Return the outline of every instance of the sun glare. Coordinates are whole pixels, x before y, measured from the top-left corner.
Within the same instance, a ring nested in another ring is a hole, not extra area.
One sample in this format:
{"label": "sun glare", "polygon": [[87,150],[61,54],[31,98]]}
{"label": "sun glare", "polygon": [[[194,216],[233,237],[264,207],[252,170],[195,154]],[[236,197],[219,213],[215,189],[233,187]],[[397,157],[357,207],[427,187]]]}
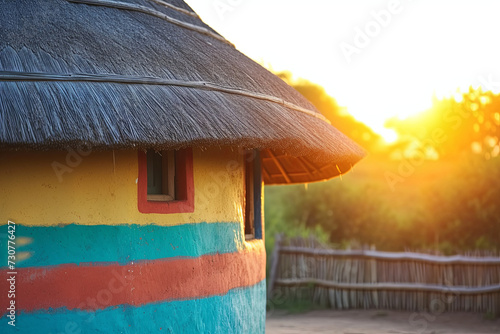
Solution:
{"label": "sun glare", "polygon": [[[430,108],[432,101],[432,91],[427,91],[423,89],[419,90],[417,86],[407,87],[408,91],[400,94],[395,94],[391,96],[381,95],[379,90],[374,90],[368,93],[361,94],[358,92],[336,92],[338,94],[328,93],[335,97],[340,105],[346,108],[347,112],[359,121],[364,123],[383,138],[386,143],[394,143],[398,138],[398,134],[393,130],[386,127],[387,121],[394,118],[402,120],[420,113]],[[381,86],[385,85],[389,87],[390,83],[381,82]],[[425,87],[423,82],[421,87]]]}
{"label": "sun glare", "polygon": [[[214,9],[214,4],[221,1],[188,0],[202,16],[206,22],[235,44],[239,50],[256,60],[260,60],[275,72],[290,71],[297,78],[303,78],[320,85],[351,115],[371,128],[389,143],[399,139],[394,131],[385,127],[387,120],[395,118],[403,120],[429,109],[432,105],[432,97],[455,97],[458,102],[462,97],[455,91],[466,92],[470,86],[480,86],[485,90],[500,91],[500,73],[496,70],[500,49],[491,39],[491,33],[499,24],[492,6],[492,2],[427,1],[412,4],[408,1],[402,5],[403,11],[378,33],[364,38],[363,46],[355,45],[360,43],[359,31],[377,23],[370,12],[381,10],[373,1],[331,1],[322,5],[323,10],[317,11],[315,5],[299,1],[273,1],[257,0],[249,2],[229,1],[222,15]],[[357,46],[356,52],[347,59],[340,46],[346,43]],[[253,25],[256,15],[262,16],[256,31],[247,28]],[[277,19],[287,25],[287,29],[275,29]],[[463,47],[464,40],[475,40],[474,47]],[[463,17],[469,17],[470,13],[476,13],[470,17],[474,24],[464,24]],[[295,18],[301,18],[304,24],[288,24]],[[457,11],[456,15],[449,16],[450,7]],[[421,17],[426,17],[426,24],[421,24]],[[445,28],[442,21],[445,16],[447,24]],[[471,61],[480,55],[481,61]],[[445,49],[442,42],[448,40]]]}
{"label": "sun glare", "polygon": [[386,144],[391,144],[397,141],[398,137],[398,135],[394,130],[385,128],[383,129],[378,130],[372,129],[376,132],[381,135]]}

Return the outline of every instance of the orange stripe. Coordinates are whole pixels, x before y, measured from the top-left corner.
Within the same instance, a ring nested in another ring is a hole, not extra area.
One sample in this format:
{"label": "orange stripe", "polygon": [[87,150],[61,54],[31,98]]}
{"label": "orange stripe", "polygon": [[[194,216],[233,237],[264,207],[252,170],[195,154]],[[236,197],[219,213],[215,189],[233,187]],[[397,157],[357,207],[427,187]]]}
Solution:
{"label": "orange stripe", "polygon": [[[263,243],[259,242],[253,250],[235,253],[207,255],[196,258],[172,259],[145,261],[123,265],[114,264],[108,265],[66,265],[42,268],[36,267],[18,269],[16,280],[16,309],[26,311],[53,308],[60,308],[92,310],[125,304],[138,306],[150,303],[168,300],[191,299],[225,294],[231,289],[255,285],[265,278],[265,253]],[[8,291],[7,279],[2,279],[0,283],[0,291]],[[5,312],[8,302],[7,298],[2,298],[1,307]],[[7,270],[2,270],[2,277],[7,277]]]}

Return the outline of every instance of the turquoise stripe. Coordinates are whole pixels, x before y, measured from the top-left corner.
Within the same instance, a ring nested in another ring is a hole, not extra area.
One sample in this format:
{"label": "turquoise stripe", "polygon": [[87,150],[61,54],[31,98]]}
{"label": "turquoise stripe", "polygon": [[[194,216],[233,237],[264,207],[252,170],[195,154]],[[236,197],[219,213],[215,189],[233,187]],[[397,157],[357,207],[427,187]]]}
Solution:
{"label": "turquoise stripe", "polygon": [[0,326],[0,332],[5,333],[17,332],[24,333],[124,333],[244,333],[265,333],[265,289],[265,280],[251,287],[232,290],[225,295],[193,300],[165,302],[145,305],[140,307],[124,306],[112,307],[93,313],[63,309],[32,313],[22,313],[17,315],[15,330],[7,325],[7,318],[3,317]]}
{"label": "turquoise stripe", "polygon": [[[23,246],[17,246],[16,252],[19,258],[22,252],[29,252],[30,257],[25,260],[16,262],[17,267],[49,266],[70,263],[74,264],[100,262],[116,262],[123,264],[138,260],[150,260],[174,257],[198,257],[202,255],[216,253],[229,253],[238,251],[237,244],[242,242],[241,228],[239,223],[202,223],[167,227],[154,225],[121,225],[115,226],[103,225],[93,226],[72,224],[64,226],[35,227],[16,225],[16,238],[26,237],[31,239],[31,243]],[[7,238],[3,236],[0,240],[0,249],[6,250],[0,253],[0,268],[7,266]],[[2,225],[0,231],[7,231],[7,225]]]}

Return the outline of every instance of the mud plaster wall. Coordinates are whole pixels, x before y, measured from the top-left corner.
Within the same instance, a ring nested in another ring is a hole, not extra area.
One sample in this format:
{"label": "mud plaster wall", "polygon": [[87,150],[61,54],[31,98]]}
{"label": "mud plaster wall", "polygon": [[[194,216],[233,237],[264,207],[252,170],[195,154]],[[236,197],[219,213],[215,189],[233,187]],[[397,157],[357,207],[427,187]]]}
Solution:
{"label": "mud plaster wall", "polygon": [[[265,312],[265,252],[262,240],[246,242],[242,231],[243,181],[242,158],[236,151],[226,150],[203,151],[195,149],[193,153],[195,194],[195,209],[193,213],[169,214],[141,214],[137,208],[138,155],[136,151],[96,152],[76,157],[66,152],[0,152],[0,224],[6,223],[8,219],[16,221],[17,253],[17,292],[18,330],[29,332],[77,333],[91,331],[136,333],[158,331],[179,333],[190,332],[264,332]],[[68,168],[59,177],[54,168],[54,162]],[[2,295],[0,306],[5,310],[9,301]],[[0,290],[7,291],[6,282],[1,281]],[[1,239],[0,248],[6,249],[6,240]],[[6,267],[0,267],[1,275],[6,274]],[[6,225],[0,225],[1,230],[7,230]]]}

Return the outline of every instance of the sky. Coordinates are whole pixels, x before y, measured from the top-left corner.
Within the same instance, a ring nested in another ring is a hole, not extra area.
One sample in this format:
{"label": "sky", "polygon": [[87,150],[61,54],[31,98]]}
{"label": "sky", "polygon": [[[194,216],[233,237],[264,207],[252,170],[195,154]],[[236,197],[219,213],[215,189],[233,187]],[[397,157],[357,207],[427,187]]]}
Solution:
{"label": "sky", "polygon": [[404,118],[427,109],[431,104],[433,93],[438,97],[450,96],[471,86],[500,91],[500,18],[500,1],[496,0],[242,0],[185,0],[204,21],[230,41],[244,54],[276,72],[286,70],[292,72],[296,78],[304,78],[320,85],[357,119],[365,123],[389,141],[397,139],[395,133],[384,127],[385,122],[392,117]]}

